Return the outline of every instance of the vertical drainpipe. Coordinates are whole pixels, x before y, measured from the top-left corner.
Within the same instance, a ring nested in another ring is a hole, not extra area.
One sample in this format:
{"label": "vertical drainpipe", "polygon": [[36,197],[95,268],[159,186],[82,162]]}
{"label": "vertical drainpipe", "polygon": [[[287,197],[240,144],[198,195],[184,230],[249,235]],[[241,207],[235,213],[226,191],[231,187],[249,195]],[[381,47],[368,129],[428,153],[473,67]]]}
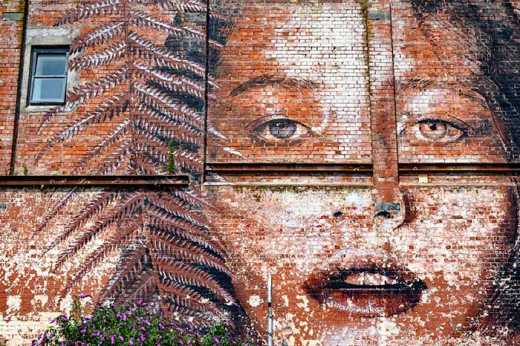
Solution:
{"label": "vertical drainpipe", "polygon": [[206,0],[206,29],[205,52],[205,75],[204,102],[204,127],[203,131],[202,158],[203,162],[202,171],[200,182],[202,185],[205,181],[206,171],[207,131],[208,127],[207,121],[208,117],[208,113],[209,89],[209,67],[210,51],[209,47],[210,35],[210,23],[211,0]]}
{"label": "vertical drainpipe", "polygon": [[22,23],[22,40],[20,49],[20,53],[17,90],[15,110],[14,119],[12,141],[11,155],[9,171],[9,175],[14,175],[15,168],[16,154],[17,143],[19,123],[20,114],[20,110],[22,90],[22,85],[23,73],[25,61],[25,55],[27,32],[27,24],[28,18],[29,4],[30,0],[23,0],[24,4],[23,16]]}
{"label": "vertical drainpipe", "polygon": [[271,273],[268,273],[267,284],[267,288],[268,292],[267,293],[268,315],[268,331],[267,335],[268,339],[267,342],[268,346],[273,346],[273,320],[272,299],[272,278]]}

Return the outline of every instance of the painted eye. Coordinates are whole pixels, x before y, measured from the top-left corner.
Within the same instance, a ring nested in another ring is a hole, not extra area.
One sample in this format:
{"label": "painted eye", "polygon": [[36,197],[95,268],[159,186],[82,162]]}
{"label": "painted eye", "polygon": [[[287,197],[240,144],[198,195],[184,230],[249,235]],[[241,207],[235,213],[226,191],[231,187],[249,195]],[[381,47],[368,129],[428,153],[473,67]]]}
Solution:
{"label": "painted eye", "polygon": [[414,130],[416,137],[424,141],[431,142],[443,143],[447,143],[456,141],[465,135],[466,133],[465,129],[460,126],[443,120],[437,119],[424,119],[426,120],[421,120],[414,125]]}
{"label": "painted eye", "polygon": [[299,138],[309,133],[310,131],[306,126],[298,122],[285,118],[280,118],[278,119],[273,119],[262,123],[257,126],[253,129],[255,136],[267,142],[286,141],[294,140]]}

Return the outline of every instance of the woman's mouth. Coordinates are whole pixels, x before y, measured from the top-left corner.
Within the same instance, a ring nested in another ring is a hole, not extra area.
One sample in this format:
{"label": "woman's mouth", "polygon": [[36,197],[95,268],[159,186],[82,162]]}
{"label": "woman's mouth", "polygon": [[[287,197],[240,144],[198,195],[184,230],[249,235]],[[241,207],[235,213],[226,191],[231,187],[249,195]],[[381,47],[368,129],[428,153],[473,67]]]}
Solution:
{"label": "woman's mouth", "polygon": [[349,316],[370,318],[377,317],[386,317],[402,313],[414,307],[420,300],[422,293],[426,288],[425,283],[412,275],[407,271],[373,267],[359,268],[342,269],[331,272],[323,272],[315,274],[305,283],[304,288],[310,296],[318,301],[325,308],[343,312]]}

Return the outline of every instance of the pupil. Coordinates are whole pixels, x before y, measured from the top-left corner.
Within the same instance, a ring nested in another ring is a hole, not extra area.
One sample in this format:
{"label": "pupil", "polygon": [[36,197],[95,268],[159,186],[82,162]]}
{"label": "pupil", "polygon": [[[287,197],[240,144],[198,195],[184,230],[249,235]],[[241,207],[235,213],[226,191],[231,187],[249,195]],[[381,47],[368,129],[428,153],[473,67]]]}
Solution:
{"label": "pupil", "polygon": [[292,136],[293,136],[296,131],[296,125],[294,122],[286,120],[275,120],[269,123],[269,130],[272,136],[273,136],[280,139],[286,139]]}
{"label": "pupil", "polygon": [[430,127],[430,128],[432,131],[436,131],[437,129],[437,124],[433,123],[435,124],[431,124]]}

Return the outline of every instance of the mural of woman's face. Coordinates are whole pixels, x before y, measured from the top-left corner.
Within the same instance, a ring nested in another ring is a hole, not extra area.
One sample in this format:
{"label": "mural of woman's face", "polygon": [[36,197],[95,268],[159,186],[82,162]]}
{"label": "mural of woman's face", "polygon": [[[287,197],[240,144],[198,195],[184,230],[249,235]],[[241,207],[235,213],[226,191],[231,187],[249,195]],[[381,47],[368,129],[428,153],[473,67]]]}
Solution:
{"label": "mural of woman's face", "polygon": [[[467,335],[485,309],[493,290],[493,279],[510,253],[516,234],[516,208],[512,185],[504,178],[490,178],[476,186],[470,178],[436,177],[418,181],[417,177],[401,177],[401,190],[405,200],[404,223],[396,227],[375,227],[372,177],[293,175],[221,177],[218,184],[206,185],[207,192],[215,207],[209,214],[215,233],[227,250],[239,300],[257,328],[266,331],[266,276],[272,272],[276,340],[299,345],[358,345],[448,342]],[[365,18],[357,1],[343,1],[318,4],[262,4],[248,6],[236,21],[221,54],[216,82],[218,89],[208,111],[208,125],[221,134],[208,139],[208,159],[210,163],[241,162],[254,163],[279,162],[324,164],[329,163],[371,163],[370,99]],[[399,161],[405,163],[505,162],[499,131],[491,111],[475,86],[480,82],[478,48],[469,29],[449,22],[444,12],[425,19],[420,26],[412,9],[404,3],[393,11],[394,64]]]}

